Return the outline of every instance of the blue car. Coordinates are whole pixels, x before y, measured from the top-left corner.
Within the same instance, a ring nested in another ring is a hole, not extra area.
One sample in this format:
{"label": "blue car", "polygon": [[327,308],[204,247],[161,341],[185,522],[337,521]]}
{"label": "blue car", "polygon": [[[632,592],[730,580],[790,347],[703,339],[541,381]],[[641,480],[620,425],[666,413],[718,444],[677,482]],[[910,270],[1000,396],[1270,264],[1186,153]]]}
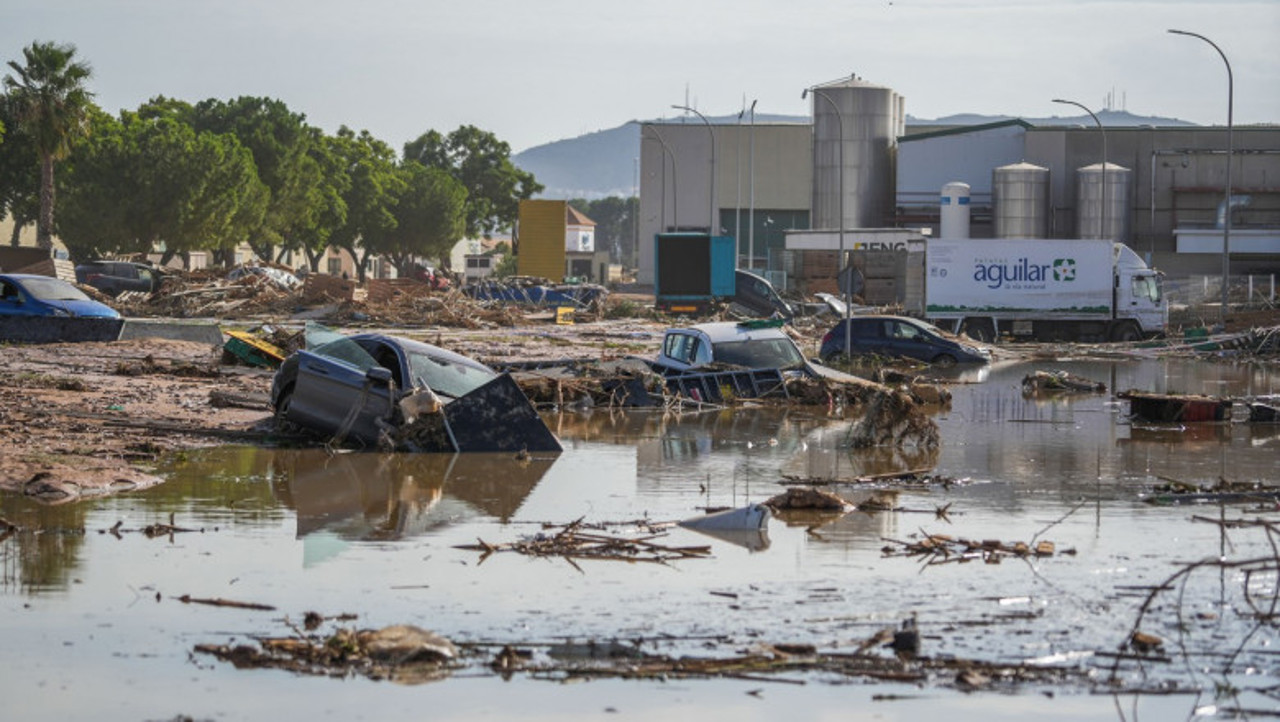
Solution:
{"label": "blue car", "polygon": [[0,315],[9,316],[73,317],[120,318],[120,314],[112,308],[94,300],[72,284],[54,277],[25,274],[0,274]]}
{"label": "blue car", "polygon": [[888,358],[907,358],[941,366],[949,366],[958,363],[986,363],[990,361],[990,352],[986,349],[958,342],[948,337],[937,327],[919,320],[896,316],[856,316],[839,322],[824,335],[819,355],[825,362],[837,357],[877,356]]}
{"label": "blue car", "polygon": [[124,321],[114,309],[93,300],[72,284],[53,277],[22,274],[1,274],[0,279],[0,342],[39,343],[96,341],[113,341],[119,337]]}

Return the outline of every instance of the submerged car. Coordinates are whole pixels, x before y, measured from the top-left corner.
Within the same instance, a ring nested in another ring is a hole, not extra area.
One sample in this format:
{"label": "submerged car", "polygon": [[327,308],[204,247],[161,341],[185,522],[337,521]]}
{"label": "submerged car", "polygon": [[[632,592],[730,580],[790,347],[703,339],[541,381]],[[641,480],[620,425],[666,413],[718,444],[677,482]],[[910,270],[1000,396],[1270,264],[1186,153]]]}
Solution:
{"label": "submerged car", "polygon": [[272,381],[271,400],[277,420],[333,438],[339,443],[350,441],[365,447],[385,446],[387,437],[401,437],[395,448],[424,451],[561,451],[561,446],[513,379],[476,361],[438,347],[410,339],[379,334],[343,335],[313,324],[306,330],[307,347],[284,360]]}
{"label": "submerged car", "polygon": [[756,398],[786,394],[786,381],[800,377],[819,378],[838,383],[866,383],[861,380],[807,359],[792,339],[782,329],[783,319],[737,322],[713,322],[666,330],[659,357],[650,362],[653,370],[665,377],[668,391],[706,401],[721,401],[726,393],[743,398]]}
{"label": "submerged car", "polygon": [[728,365],[749,368],[797,369],[806,366],[807,360],[792,339],[775,323],[743,322],[714,322],[670,329],[665,333],[662,348],[655,364],[661,372],[681,372],[714,365]]}
{"label": "submerged car", "polygon": [[857,316],[840,321],[824,335],[819,354],[822,360],[829,361],[838,357],[876,356],[895,358],[907,358],[947,367],[959,363],[986,363],[990,361],[990,353],[985,349],[948,338],[941,329],[920,320],[897,316]]}

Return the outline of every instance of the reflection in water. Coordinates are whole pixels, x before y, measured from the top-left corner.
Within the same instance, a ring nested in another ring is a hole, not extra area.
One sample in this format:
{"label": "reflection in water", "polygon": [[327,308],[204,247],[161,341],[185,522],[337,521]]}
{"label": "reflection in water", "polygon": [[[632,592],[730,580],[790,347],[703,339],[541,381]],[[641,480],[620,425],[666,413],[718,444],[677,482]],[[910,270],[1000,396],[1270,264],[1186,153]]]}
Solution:
{"label": "reflection in water", "polygon": [[0,523],[0,530],[8,529],[0,537],[0,588],[14,587],[29,593],[65,588],[70,582],[79,565],[80,553],[84,543],[86,506],[77,502],[51,506],[18,499],[6,499],[6,504],[0,510],[0,517],[8,524]]}
{"label": "reflection in water", "polygon": [[[332,455],[316,450],[277,451],[271,462],[278,479],[274,487],[281,501],[297,511],[297,536],[302,537],[321,529],[329,529],[348,539],[394,539],[421,534],[435,527],[482,513],[507,521],[555,461],[555,457],[517,460],[510,454],[400,454],[348,453]],[[437,507],[447,507],[447,513],[432,514]]]}

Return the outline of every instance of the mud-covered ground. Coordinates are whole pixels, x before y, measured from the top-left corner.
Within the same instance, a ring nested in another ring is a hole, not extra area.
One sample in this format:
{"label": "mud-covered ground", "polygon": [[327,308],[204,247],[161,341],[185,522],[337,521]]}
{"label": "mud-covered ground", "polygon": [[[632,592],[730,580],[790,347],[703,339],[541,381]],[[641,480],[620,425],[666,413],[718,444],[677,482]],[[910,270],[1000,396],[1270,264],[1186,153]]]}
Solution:
{"label": "mud-covered ground", "polygon": [[[252,443],[271,440],[269,397],[272,371],[240,365],[222,365],[222,349],[201,343],[158,339],[143,339],[118,342],[0,346],[0,491],[28,494],[50,502],[68,501],[86,495],[151,486],[162,480],[147,472],[147,462],[166,451],[236,441]],[[417,329],[387,329],[388,333],[419,338],[486,361],[562,358],[602,358],[655,354],[664,327],[656,322],[623,320],[560,327],[538,320],[525,326],[495,330]]]}

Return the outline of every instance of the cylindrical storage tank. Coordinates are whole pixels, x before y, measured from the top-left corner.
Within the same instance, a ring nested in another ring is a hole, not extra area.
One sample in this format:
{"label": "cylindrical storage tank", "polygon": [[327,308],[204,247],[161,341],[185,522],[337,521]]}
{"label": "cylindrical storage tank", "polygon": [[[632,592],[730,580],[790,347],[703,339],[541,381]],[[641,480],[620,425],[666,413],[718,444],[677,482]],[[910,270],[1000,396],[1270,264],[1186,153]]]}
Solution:
{"label": "cylindrical storage tank", "polygon": [[1025,162],[998,167],[993,171],[992,188],[995,238],[1046,238],[1048,234],[1048,209],[1049,169]]}
{"label": "cylindrical storage tank", "polygon": [[1076,223],[1077,233],[1080,238],[1091,239],[1103,238],[1124,242],[1129,238],[1129,197],[1132,171],[1112,163],[1099,163],[1077,169],[1077,202]]}
{"label": "cylindrical storage tank", "polygon": [[[904,103],[902,98],[892,89],[853,79],[816,87],[811,91],[813,119],[813,184],[811,228],[876,228],[890,226],[896,197],[896,156],[897,138],[905,133]],[[843,204],[841,196],[843,178]]]}
{"label": "cylindrical storage tank", "polygon": [[942,187],[940,201],[940,220],[939,237],[945,239],[968,239],[970,235],[970,185],[962,182],[949,182]]}

